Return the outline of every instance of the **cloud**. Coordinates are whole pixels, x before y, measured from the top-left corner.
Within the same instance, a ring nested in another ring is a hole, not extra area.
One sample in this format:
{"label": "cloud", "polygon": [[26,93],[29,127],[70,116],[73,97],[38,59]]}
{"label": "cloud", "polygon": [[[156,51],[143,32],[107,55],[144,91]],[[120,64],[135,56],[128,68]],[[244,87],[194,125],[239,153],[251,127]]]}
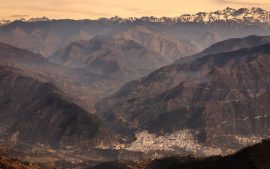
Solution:
{"label": "cloud", "polygon": [[12,18],[25,18],[30,16],[28,15],[12,15],[8,17]]}
{"label": "cloud", "polygon": [[150,9],[134,8],[126,8],[125,11],[131,13],[141,14],[146,15],[146,14],[150,16],[151,15],[155,13],[160,13],[164,12],[165,13],[169,11],[166,9],[158,8],[154,9]]}
{"label": "cloud", "polygon": [[264,5],[270,5],[270,2],[267,0],[251,0],[253,1],[249,0],[217,0],[220,2],[229,4],[233,4],[248,5],[255,5],[259,6]]}
{"label": "cloud", "polygon": [[[61,9],[53,7],[16,7],[13,9],[27,10],[31,10],[33,12],[44,12],[44,14],[51,12],[66,14],[68,13],[71,14],[77,14],[94,15],[110,15],[110,13],[99,11],[84,10],[80,9]],[[13,15],[10,17],[27,17],[30,15]]]}

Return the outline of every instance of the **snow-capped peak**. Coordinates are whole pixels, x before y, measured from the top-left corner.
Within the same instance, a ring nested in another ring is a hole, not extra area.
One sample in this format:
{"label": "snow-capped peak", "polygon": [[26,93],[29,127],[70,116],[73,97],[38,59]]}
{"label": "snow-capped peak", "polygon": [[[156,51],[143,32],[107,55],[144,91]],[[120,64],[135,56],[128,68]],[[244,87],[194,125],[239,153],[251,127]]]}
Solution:
{"label": "snow-capped peak", "polygon": [[219,10],[214,12],[205,13],[207,12],[200,12],[196,14],[192,15],[181,15],[181,16],[177,18],[178,22],[194,22],[211,23],[217,21],[233,21],[237,22],[254,23],[269,23],[270,12],[262,9],[260,8],[256,8],[254,7],[249,9],[247,8],[234,9],[229,7],[223,10]]}
{"label": "snow-capped peak", "polygon": [[46,21],[50,21],[50,19],[44,16],[40,18],[32,18],[27,21],[28,22],[37,22]]}
{"label": "snow-capped peak", "polygon": [[0,20],[0,27],[2,25],[6,25],[14,21],[30,22],[37,22],[46,21],[50,21],[50,19],[44,16],[43,17],[37,18],[33,18],[26,20],[28,19],[23,18],[17,19],[19,18],[12,20],[8,20],[6,19]]}
{"label": "snow-capped peak", "polygon": [[0,20],[0,27],[2,25],[6,25],[12,22],[9,20],[3,19],[5,20]]}
{"label": "snow-capped peak", "polygon": [[102,18],[98,20],[101,21],[107,21],[117,23],[136,22],[140,21],[144,22],[163,23],[167,24],[182,23],[203,23],[207,24],[212,23],[218,21],[230,22],[231,21],[235,22],[251,24],[260,23],[270,23],[270,12],[257,7],[248,8],[232,9],[234,8],[227,7],[227,8],[223,10],[219,10],[212,12],[199,12],[195,14],[191,15],[192,14],[186,14],[176,17],[163,17],[159,18],[151,16],[150,17],[132,18],[126,18],[126,19],[118,17],[108,18]]}

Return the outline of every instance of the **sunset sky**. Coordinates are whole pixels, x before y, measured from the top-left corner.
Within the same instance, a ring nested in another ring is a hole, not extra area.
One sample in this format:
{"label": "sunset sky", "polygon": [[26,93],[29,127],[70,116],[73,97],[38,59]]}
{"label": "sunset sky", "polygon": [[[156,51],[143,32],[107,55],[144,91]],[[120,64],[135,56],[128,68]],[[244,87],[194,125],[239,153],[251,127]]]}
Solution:
{"label": "sunset sky", "polygon": [[238,8],[243,7],[253,7],[251,6],[260,7],[270,11],[270,0],[7,0],[0,0],[1,19],[5,18],[6,19],[23,18],[47,16],[48,17],[58,19],[62,18],[83,19],[85,18],[90,19],[94,19],[102,17],[109,17],[116,16],[125,17],[156,16],[158,17],[163,16],[177,16],[186,13],[195,13],[199,11],[211,11],[228,7]]}

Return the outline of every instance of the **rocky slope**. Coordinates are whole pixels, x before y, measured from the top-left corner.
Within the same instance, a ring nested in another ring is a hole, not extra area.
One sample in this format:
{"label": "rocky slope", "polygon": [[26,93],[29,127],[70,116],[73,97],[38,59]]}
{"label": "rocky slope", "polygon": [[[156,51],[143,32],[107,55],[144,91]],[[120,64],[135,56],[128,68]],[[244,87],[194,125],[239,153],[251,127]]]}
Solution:
{"label": "rocky slope", "polygon": [[75,146],[81,147],[88,146],[93,147],[97,145],[104,144],[104,145],[112,143],[114,139],[113,135],[99,119],[94,115],[84,110],[72,101],[69,97],[64,94],[53,85],[49,83],[45,83],[30,76],[18,72],[23,72],[23,71],[4,66],[0,66],[0,92],[1,96],[0,103],[0,121],[2,128],[1,130],[4,138],[9,142],[15,144],[20,144],[27,146],[28,144],[33,145],[38,143],[54,147]]}
{"label": "rocky slope", "polygon": [[34,165],[31,164],[27,162],[23,162],[16,159],[14,159],[4,156],[0,156],[0,168],[3,169],[41,169],[41,167]]}
{"label": "rocky slope", "polygon": [[133,131],[147,130],[159,134],[173,132],[185,129],[190,129],[200,142],[224,147],[241,144],[247,141],[243,138],[259,137],[263,137],[269,133],[269,107],[266,101],[270,98],[269,91],[269,67],[270,43],[265,45],[252,48],[242,49],[226,53],[207,55],[187,64],[181,65],[170,65],[153,72],[148,76],[129,83],[124,86],[114,95],[102,101],[97,104],[97,109],[116,131],[123,133]]}
{"label": "rocky slope", "polygon": [[270,37],[268,36],[257,36],[254,35],[250,36],[242,38],[235,38],[226,40],[216,43],[205,49],[199,53],[196,54],[191,56],[183,57],[175,61],[176,64],[190,62],[196,59],[206,55],[213,54],[228,52],[236,50],[243,48],[248,48],[262,45],[270,42]]}
{"label": "rocky slope", "polygon": [[132,27],[126,31],[117,35],[113,37],[126,39],[131,40],[133,40],[138,43],[147,48],[158,53],[164,57],[164,59],[168,61],[168,62],[172,62],[179,58],[193,54],[198,52],[197,47],[185,40],[177,40],[175,41],[165,36],[159,32],[158,31],[150,30],[148,27],[140,25],[135,25],[137,26]]}

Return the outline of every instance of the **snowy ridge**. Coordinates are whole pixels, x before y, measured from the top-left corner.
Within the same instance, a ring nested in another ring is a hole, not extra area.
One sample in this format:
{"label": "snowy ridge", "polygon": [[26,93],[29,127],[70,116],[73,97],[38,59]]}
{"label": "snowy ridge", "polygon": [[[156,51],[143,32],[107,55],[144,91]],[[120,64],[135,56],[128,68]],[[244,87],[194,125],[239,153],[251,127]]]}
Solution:
{"label": "snowy ridge", "polygon": [[235,9],[227,7],[226,9],[207,13],[208,12],[200,12],[196,14],[190,15],[191,14],[186,14],[176,17],[168,18],[170,17],[163,17],[159,18],[155,17],[129,18],[123,18],[116,16],[117,17],[107,18],[102,18],[98,19],[98,21],[109,22],[125,23],[129,23],[141,21],[143,22],[162,23],[166,24],[185,23],[203,23],[208,24],[220,21],[227,22],[235,22],[251,24],[261,23],[265,23],[269,24],[270,22],[270,12],[260,8],[254,8],[256,7],[250,8],[251,9],[245,8]]}
{"label": "snowy ridge", "polygon": [[27,22],[37,22],[46,21],[50,21],[50,19],[44,16],[40,18],[32,18],[26,21]]}
{"label": "snowy ridge", "polygon": [[[139,18],[133,17],[126,18],[122,18],[117,16],[109,18],[100,18],[94,21],[108,23],[114,23],[118,24],[125,23],[146,22],[155,23],[169,24],[184,23],[199,23],[210,24],[216,22],[232,22],[250,24],[256,24],[261,23],[266,24],[270,24],[270,12],[263,9],[254,7],[250,8],[245,8],[235,9],[227,7],[226,9],[212,12],[199,12],[193,15],[189,14],[185,14],[180,16],[174,17],[163,17],[159,18],[151,16],[147,17],[147,16]],[[30,22],[51,21],[46,17],[42,17],[40,18],[32,18],[28,20],[24,19],[25,18],[19,19],[15,19],[25,22]],[[13,21],[7,20],[0,20],[0,26],[8,24]]]}
{"label": "snowy ridge", "polygon": [[3,19],[5,20],[0,20],[0,26],[3,25],[5,25],[11,23],[11,22],[12,21],[8,20]]}
{"label": "snowy ridge", "polygon": [[194,15],[183,15],[179,17],[178,18],[178,22],[196,22],[211,23],[217,21],[231,21],[240,22],[259,23],[269,23],[269,18],[270,12],[262,9],[260,8],[254,8],[254,7],[249,9],[247,8],[241,8],[237,10],[232,8],[226,8],[225,10],[212,12],[208,13],[204,12],[200,12]]}
{"label": "snowy ridge", "polygon": [[0,20],[0,26],[9,24],[10,23],[14,21],[30,22],[39,22],[46,21],[50,21],[50,19],[44,16],[43,17],[37,18],[33,18],[26,20],[28,19],[22,18],[13,20],[9,20],[3,19],[5,20]]}

